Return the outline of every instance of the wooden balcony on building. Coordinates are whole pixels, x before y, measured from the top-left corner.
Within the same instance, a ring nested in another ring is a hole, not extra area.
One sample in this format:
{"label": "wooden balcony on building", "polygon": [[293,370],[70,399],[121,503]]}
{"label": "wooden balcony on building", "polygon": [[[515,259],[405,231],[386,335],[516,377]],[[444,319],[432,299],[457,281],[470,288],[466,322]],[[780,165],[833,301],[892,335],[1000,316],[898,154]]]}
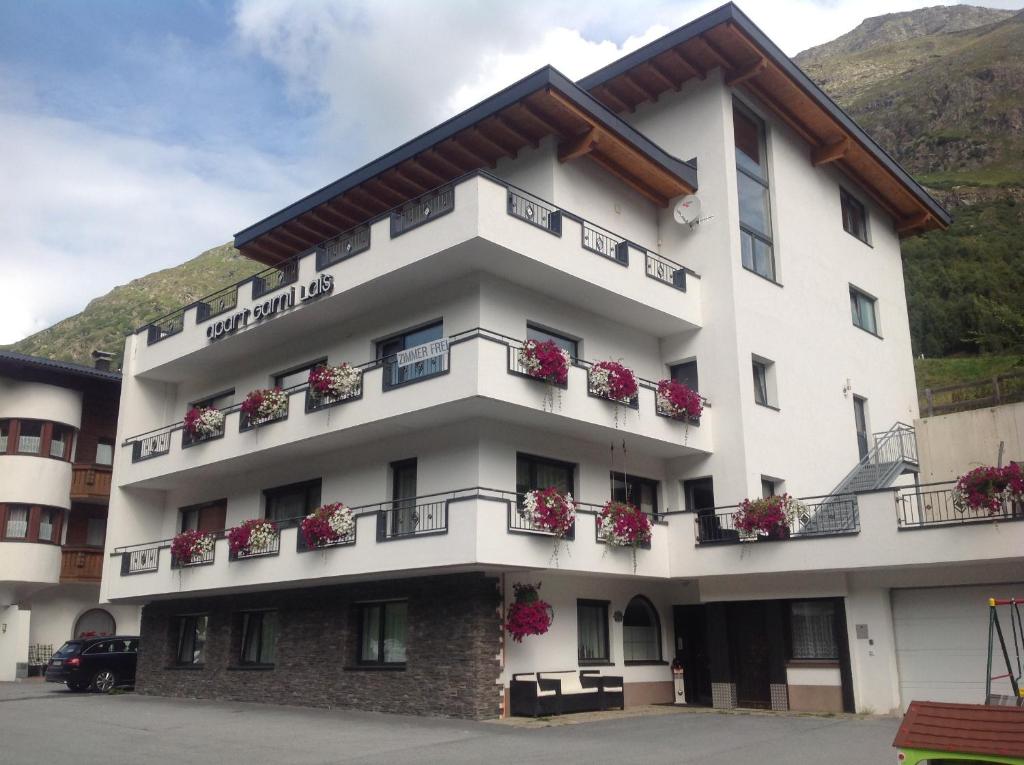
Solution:
{"label": "wooden balcony on building", "polygon": [[73,468],[70,494],[73,501],[106,504],[109,500],[112,470],[111,466],[76,464]]}
{"label": "wooden balcony on building", "polygon": [[69,547],[65,546],[62,550],[60,583],[77,582],[87,582],[96,583],[100,582],[102,573],[103,553],[102,548],[88,547]]}

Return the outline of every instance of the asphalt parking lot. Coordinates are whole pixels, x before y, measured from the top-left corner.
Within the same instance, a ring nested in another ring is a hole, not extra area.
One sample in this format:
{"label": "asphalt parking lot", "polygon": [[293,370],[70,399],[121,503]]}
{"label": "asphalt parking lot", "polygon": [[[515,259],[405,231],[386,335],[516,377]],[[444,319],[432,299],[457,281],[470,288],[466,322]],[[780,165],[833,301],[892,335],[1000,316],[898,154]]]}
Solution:
{"label": "asphalt parking lot", "polygon": [[895,753],[890,745],[899,723],[896,719],[698,712],[662,714],[541,727],[469,722],[348,711],[156,698],[127,693],[114,695],[73,694],[54,684],[0,682],[0,764],[95,765],[114,763],[243,763],[247,765],[294,763],[447,763],[586,763],[590,765],[633,763],[703,763],[721,765],[828,763],[832,765],[859,765],[895,762]]}

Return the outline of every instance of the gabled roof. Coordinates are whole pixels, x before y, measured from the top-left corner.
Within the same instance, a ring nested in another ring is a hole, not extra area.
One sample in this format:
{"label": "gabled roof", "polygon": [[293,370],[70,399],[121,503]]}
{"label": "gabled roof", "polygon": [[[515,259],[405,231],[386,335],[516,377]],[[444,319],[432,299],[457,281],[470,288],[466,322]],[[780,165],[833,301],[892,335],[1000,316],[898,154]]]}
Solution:
{"label": "gabled roof", "polygon": [[912,234],[935,228],[945,228],[952,221],[948,213],[890,156],[839,107],[733,3],[728,3],[580,80],[578,84],[616,112],[633,111],[641,103],[655,99],[666,90],[677,90],[690,78],[704,79],[712,69],[722,69],[726,85],[746,89],[811,146],[811,161],[816,165],[834,162],[896,219],[900,234]]}
{"label": "gabled roof", "polygon": [[910,704],[892,745],[898,748],[1014,758],[1024,758],[1024,709],[1013,706],[995,706],[914,701]]}
{"label": "gabled roof", "polygon": [[23,354],[11,351],[0,351],[0,374],[22,370],[37,371],[75,377],[95,379],[120,384],[121,380],[121,372],[103,370],[84,365]]}
{"label": "gabled roof", "polygon": [[235,246],[248,256],[273,265],[436,187],[478,169],[494,165],[500,158],[513,156],[524,147],[538,145],[543,138],[554,134],[561,142],[559,158],[566,162],[584,154],[655,203],[665,207],[671,198],[697,190],[697,168],[668,154],[611,110],[551,66],[543,68],[427,132],[235,235]]}

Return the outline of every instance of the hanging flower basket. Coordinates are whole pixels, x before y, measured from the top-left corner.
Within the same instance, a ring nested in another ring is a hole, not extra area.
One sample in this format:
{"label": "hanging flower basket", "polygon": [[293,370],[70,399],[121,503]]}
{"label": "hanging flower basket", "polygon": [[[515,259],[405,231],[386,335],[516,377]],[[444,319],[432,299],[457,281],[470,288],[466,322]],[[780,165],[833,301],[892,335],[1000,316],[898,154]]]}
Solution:
{"label": "hanging flower basket", "polygon": [[175,536],[172,541],[170,550],[172,559],[178,567],[195,565],[207,562],[208,557],[212,560],[212,555],[214,548],[215,540],[214,535],[194,530],[187,530]]}
{"label": "hanging flower basket", "polygon": [[310,370],[308,379],[309,391],[314,402],[319,405],[341,401],[356,397],[361,393],[363,371],[345,363],[335,366],[319,366]]}
{"label": "hanging flower basket", "polygon": [[666,379],[659,381],[656,396],[656,406],[658,414],[675,419],[687,422],[699,418],[703,412],[704,404],[701,396],[684,384],[673,380]]}
{"label": "hanging flower basket", "polygon": [[236,558],[242,558],[277,552],[278,546],[278,532],[277,525],[272,521],[264,519],[250,519],[229,530],[227,536],[231,554]]}
{"label": "hanging flower basket", "polygon": [[550,340],[546,341],[527,340],[519,351],[519,360],[528,375],[549,384],[563,387],[567,384],[568,372],[571,361],[570,354]]}
{"label": "hanging flower basket", "polygon": [[616,361],[601,361],[595,363],[588,371],[588,389],[591,394],[623,405],[632,406],[638,390],[637,381],[633,371]]}
{"label": "hanging flower basket", "polygon": [[303,519],[300,525],[300,532],[308,548],[312,549],[321,548],[348,541],[352,538],[355,532],[355,519],[352,510],[340,502],[321,506]]}
{"label": "hanging flower basket", "polygon": [[553,609],[548,603],[540,599],[538,591],[541,583],[535,585],[515,583],[513,587],[515,600],[509,607],[505,627],[514,642],[521,642],[524,637],[535,635],[543,635],[549,631],[553,618]]}
{"label": "hanging flower basket", "polygon": [[806,508],[788,494],[764,498],[752,499],[744,499],[739,509],[733,516],[735,528],[757,538],[778,539],[789,538],[792,521],[800,511],[806,512]]}
{"label": "hanging flower basket", "polygon": [[198,441],[221,435],[223,431],[225,417],[224,413],[217,409],[206,407],[193,407],[186,412],[183,422],[184,432],[194,441]]}
{"label": "hanging flower basket", "polygon": [[562,541],[574,535],[575,527],[576,505],[570,493],[562,493],[555,487],[529,491],[524,496],[522,513],[530,522],[533,529],[553,534],[555,540],[552,558],[556,565]]}
{"label": "hanging flower basket", "polygon": [[271,389],[259,389],[252,391],[247,395],[240,408],[247,425],[253,426],[271,422],[287,416],[289,397],[280,388],[276,387]]}
{"label": "hanging flower basket", "polygon": [[990,515],[999,515],[1005,512],[1007,503],[1024,502],[1024,472],[1020,465],[1012,463],[1004,467],[981,466],[958,478],[952,493],[953,506],[957,511],[964,513],[969,511],[986,512]]}
{"label": "hanging flower basket", "polygon": [[631,548],[634,574],[637,566],[636,552],[639,547],[650,544],[652,536],[652,525],[648,515],[640,509],[629,503],[610,500],[604,506],[597,517],[598,535],[609,547]]}

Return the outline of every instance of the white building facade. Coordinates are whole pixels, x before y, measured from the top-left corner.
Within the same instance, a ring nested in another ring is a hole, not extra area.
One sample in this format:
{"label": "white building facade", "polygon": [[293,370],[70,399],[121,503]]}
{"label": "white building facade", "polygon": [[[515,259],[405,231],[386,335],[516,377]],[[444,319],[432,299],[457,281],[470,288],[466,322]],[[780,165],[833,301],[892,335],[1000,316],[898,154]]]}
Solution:
{"label": "white building facade", "polygon": [[[900,672],[899,621],[927,608],[927,596],[893,596],[902,589],[967,584],[1000,591],[1020,580],[1017,527],[935,523],[918,512],[913,488],[891,488],[918,469],[912,427],[917,407],[899,247],[899,237],[948,224],[948,216],[780,53],[739,10],[729,4],[576,84],[547,68],[236,236],[236,246],[269,269],[145,326],[127,339],[103,596],[110,603],[144,604],[138,686],[142,692],[304,703],[483,718],[511,713],[514,675],[581,670],[621,679],[625,705],[673,701],[671,662],[684,667],[689,702],[779,709],[889,711],[916,697]],[[734,528],[740,500],[784,493],[808,498],[783,539],[765,543]],[[613,550],[598,535],[597,513],[612,498],[636,504],[655,520],[649,548]],[[524,493],[554,485],[580,502],[572,536],[558,544],[520,512]],[[553,617],[547,633],[513,641],[502,627],[517,584],[538,584]],[[341,502],[354,510],[355,530],[334,547],[306,550],[298,524],[320,505]],[[519,353],[527,340],[552,340],[573,358],[564,386],[526,375]],[[635,400],[620,405],[592,394],[587,377],[597,361],[619,361],[639,379]],[[661,380],[681,381],[705,398],[699,422],[664,417],[655,403]],[[345,362],[359,370],[358,384],[340,400],[317,398],[307,384],[310,369]],[[278,535],[257,555],[231,554],[224,531],[252,519],[273,519]],[[240,407],[248,392],[275,387],[287,393],[287,411],[257,424]],[[214,548],[188,565],[171,565],[170,541],[188,529],[215,535]],[[182,414],[199,405],[224,412],[223,424],[200,439],[183,432]],[[673,217],[678,201],[696,192],[703,217],[691,227]]]}

